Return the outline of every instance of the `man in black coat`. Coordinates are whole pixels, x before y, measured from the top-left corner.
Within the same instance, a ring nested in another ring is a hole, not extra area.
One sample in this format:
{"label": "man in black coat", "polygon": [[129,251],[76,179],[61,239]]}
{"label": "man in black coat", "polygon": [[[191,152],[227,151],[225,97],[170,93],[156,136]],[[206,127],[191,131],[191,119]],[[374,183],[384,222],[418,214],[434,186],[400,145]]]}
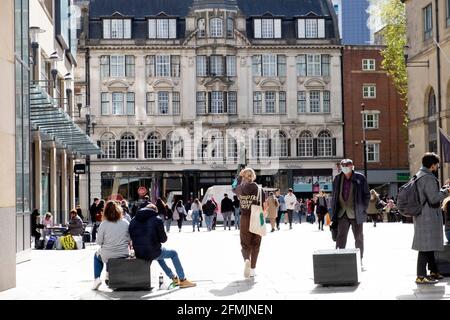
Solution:
{"label": "man in black coat", "polygon": [[228,196],[225,192],[223,200],[221,202],[221,212],[224,219],[224,230],[226,230],[228,224],[229,230],[231,230],[231,217],[233,213],[234,209],[233,202]]}
{"label": "man in black coat", "polygon": [[[134,219],[130,221],[129,231],[135,253],[136,258],[150,261],[157,260],[161,267],[169,278],[172,279],[172,284],[181,286],[179,288],[184,288],[196,286],[196,284],[186,279],[177,251],[164,248],[160,244],[167,242],[167,235],[164,229],[164,224],[162,219],[158,216],[158,212],[156,206],[150,203],[147,207],[138,210]],[[175,275],[165,262],[164,259],[171,259],[176,270],[177,275]]]}
{"label": "man in black coat", "polygon": [[334,178],[333,185],[332,208],[332,215],[331,219],[333,222],[331,228],[335,228],[333,225],[337,224],[337,231],[336,248],[342,249],[346,247],[347,237],[350,226],[352,227],[352,231],[355,239],[355,247],[360,249],[361,260],[363,258],[364,246],[363,225],[367,218],[367,209],[370,198],[370,193],[366,178],[363,174],[354,171],[353,161],[350,159],[345,159],[341,161],[342,172]]}

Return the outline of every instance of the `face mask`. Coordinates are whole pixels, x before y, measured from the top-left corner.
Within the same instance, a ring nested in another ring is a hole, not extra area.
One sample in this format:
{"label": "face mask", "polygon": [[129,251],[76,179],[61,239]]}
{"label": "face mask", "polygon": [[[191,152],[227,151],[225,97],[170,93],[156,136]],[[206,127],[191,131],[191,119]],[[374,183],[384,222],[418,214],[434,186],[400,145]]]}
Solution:
{"label": "face mask", "polygon": [[342,172],[345,174],[347,174],[351,172],[352,171],[351,167],[342,167]]}

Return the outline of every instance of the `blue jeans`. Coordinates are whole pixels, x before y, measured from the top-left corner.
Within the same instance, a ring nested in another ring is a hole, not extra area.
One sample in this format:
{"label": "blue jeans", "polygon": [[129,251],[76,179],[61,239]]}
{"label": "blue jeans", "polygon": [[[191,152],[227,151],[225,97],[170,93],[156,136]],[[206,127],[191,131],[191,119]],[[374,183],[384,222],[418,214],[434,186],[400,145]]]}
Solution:
{"label": "blue jeans", "polygon": [[235,227],[236,229],[240,228],[240,208],[235,208],[235,213],[234,211],[235,217]]}
{"label": "blue jeans", "polygon": [[450,242],[450,231],[445,231],[445,236],[447,240],[447,242]]}
{"label": "blue jeans", "polygon": [[175,276],[174,275],[172,271],[167,265],[164,260],[165,259],[172,259],[172,262],[175,268],[177,275],[180,280],[184,280],[185,279],[185,275],[178,256],[177,252],[174,250],[170,250],[165,248],[161,248],[161,255],[157,258],[156,259],[163,270],[170,279],[171,279]]}
{"label": "blue jeans", "polygon": [[214,216],[215,215],[209,215],[211,216],[205,215],[205,221],[208,231],[211,231],[212,229],[212,223]]}
{"label": "blue jeans", "polygon": [[96,252],[94,255],[94,279],[100,278],[102,270],[103,270],[104,263],[103,262],[100,255],[96,255],[98,254]]}
{"label": "blue jeans", "polygon": [[199,220],[200,214],[200,212],[198,211],[193,211],[192,214],[192,223],[194,231],[195,231],[195,230],[196,225],[199,229],[200,225],[199,227],[200,218]]}

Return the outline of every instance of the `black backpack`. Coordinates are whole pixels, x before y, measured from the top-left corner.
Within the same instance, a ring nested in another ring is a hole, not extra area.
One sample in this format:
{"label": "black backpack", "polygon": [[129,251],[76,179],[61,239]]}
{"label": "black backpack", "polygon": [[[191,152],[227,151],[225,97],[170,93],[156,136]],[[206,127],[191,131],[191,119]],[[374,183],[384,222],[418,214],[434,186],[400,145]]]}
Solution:
{"label": "black backpack", "polygon": [[418,178],[416,174],[410,181],[399,188],[398,196],[397,201],[397,206],[399,210],[400,214],[406,217],[416,217],[420,215],[423,207],[427,201],[426,199],[424,203],[420,202],[419,192],[417,188],[417,182],[423,175]]}

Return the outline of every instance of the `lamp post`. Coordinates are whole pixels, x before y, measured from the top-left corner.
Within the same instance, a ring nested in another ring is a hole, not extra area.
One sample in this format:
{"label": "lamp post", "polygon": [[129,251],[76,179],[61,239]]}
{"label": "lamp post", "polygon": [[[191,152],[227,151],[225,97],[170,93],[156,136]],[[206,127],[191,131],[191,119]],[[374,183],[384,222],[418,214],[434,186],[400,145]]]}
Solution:
{"label": "lamp post", "polygon": [[362,120],[363,138],[363,145],[364,163],[364,174],[367,180],[367,156],[366,137],[366,131],[365,133],[366,128],[364,119],[365,117],[365,104],[363,103],[361,103],[361,107],[362,111],[361,112],[362,116]]}
{"label": "lamp post", "polygon": [[66,89],[67,105],[69,115],[72,116],[72,103],[71,99],[72,93],[71,84],[73,80],[70,73],[67,73],[64,78],[64,85]]}
{"label": "lamp post", "polygon": [[51,72],[53,80],[54,85],[53,88],[56,88],[56,78],[58,73],[57,66],[57,62],[59,61],[59,57],[56,51],[54,52],[53,52],[49,58],[49,59],[51,63]]}
{"label": "lamp post", "polygon": [[44,32],[46,31],[37,26],[33,26],[29,28],[31,42],[32,54],[33,65],[32,76],[32,80],[34,81],[38,80],[36,78],[37,55],[37,50],[39,47],[39,34]]}

